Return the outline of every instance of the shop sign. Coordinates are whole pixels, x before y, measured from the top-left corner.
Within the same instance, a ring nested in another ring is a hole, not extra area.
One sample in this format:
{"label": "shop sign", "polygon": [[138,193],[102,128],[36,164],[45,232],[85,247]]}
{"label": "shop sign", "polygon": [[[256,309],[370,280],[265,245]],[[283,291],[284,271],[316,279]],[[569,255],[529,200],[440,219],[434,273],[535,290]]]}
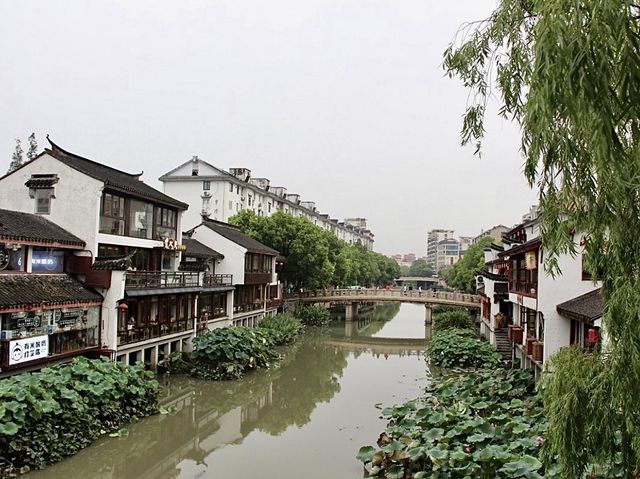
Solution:
{"label": "shop sign", "polygon": [[32,257],[31,264],[32,262],[32,271],[36,272],[39,271],[54,271],[58,272],[62,271],[62,262],[63,258],[60,254],[56,254],[38,251],[34,251]]}
{"label": "shop sign", "polygon": [[9,366],[14,365],[38,359],[42,359],[48,357],[48,335],[15,340],[9,343]]}
{"label": "shop sign", "polygon": [[177,240],[170,238],[165,238],[163,241],[163,249],[167,250],[176,251],[186,251],[186,245],[177,243]]}

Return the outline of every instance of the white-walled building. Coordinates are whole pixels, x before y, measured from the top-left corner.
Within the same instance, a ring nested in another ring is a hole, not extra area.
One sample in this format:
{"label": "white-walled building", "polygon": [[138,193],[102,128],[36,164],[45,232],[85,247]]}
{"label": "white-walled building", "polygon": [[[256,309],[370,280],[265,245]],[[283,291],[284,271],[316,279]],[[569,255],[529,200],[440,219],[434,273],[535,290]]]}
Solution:
{"label": "white-walled building", "polygon": [[51,147],[18,169],[0,178],[0,207],[44,216],[78,237],[85,245],[83,250],[75,253],[72,273],[86,286],[94,288],[101,296],[99,345],[100,353],[130,363],[141,360],[154,364],[172,352],[190,348],[198,315],[198,295],[206,293],[234,293],[231,278],[209,271],[180,271],[181,255],[186,248],[182,243],[181,215],[189,206],[141,182],[140,174],[129,174],[69,152],[51,142]]}
{"label": "white-walled building", "polygon": [[500,326],[498,313],[504,314],[506,320],[502,327],[509,325],[514,357],[519,360],[522,366],[541,371],[543,363],[562,347],[574,344],[588,347],[588,330],[600,327],[600,317],[602,313],[602,299],[599,291],[600,285],[593,282],[583,267],[583,235],[575,232],[571,236],[578,254],[563,253],[557,258],[561,274],[554,277],[544,270],[545,251],[540,238],[539,223],[537,212],[533,218],[503,233],[504,252],[494,246],[485,249],[485,259],[488,269],[479,285],[479,292],[483,297],[483,317],[482,332],[494,345],[505,332]]}
{"label": "white-walled building", "polygon": [[354,218],[340,222],[320,212],[313,201],[302,201],[299,194],[289,193],[285,187],[272,186],[268,178],[252,178],[250,169],[242,168],[232,168],[227,172],[193,156],[193,159],[184,163],[160,177],[165,193],[188,204],[189,208],[184,216],[185,229],[191,228],[201,223],[203,217],[216,221],[227,223],[230,217],[243,210],[250,210],[261,216],[269,216],[278,211],[291,214],[296,217],[305,217],[314,224],[332,233],[349,244],[355,244],[359,242],[369,249],[373,249],[374,235],[366,226],[366,218]]}
{"label": "white-walled building", "polygon": [[218,273],[232,278],[232,282],[235,287],[234,295],[229,298],[230,302],[228,308],[234,312],[228,322],[238,325],[255,325],[265,314],[274,314],[282,298],[282,293],[278,280],[276,270],[276,259],[279,253],[243,233],[239,229],[225,223],[205,219],[197,226],[186,233],[191,240],[199,242],[205,246],[215,245],[216,249],[223,257],[216,269]]}

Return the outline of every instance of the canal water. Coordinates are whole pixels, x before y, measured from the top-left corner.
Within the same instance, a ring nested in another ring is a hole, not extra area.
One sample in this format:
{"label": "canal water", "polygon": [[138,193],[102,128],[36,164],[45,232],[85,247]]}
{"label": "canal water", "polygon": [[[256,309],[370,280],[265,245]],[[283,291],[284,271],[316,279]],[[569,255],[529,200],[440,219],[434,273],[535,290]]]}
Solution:
{"label": "canal water", "polygon": [[261,478],[286,479],[290,478],[351,479],[362,477],[362,465],[354,458],[360,446],[374,443],[386,424],[380,417],[380,408],[403,402],[420,394],[429,378],[424,358],[425,333],[425,306],[410,304],[383,304],[361,311],[357,319],[349,322],[337,318],[324,332],[309,333],[292,346],[283,349],[284,359],[278,368],[255,372],[238,381],[208,382],[179,377],[160,377],[163,388],[162,404],[171,406],[172,412],[144,419],[130,426],[128,437],[102,439],[76,455],[46,469],[28,474],[29,479],[138,479],[142,478],[183,479],[207,478],[226,479]]}

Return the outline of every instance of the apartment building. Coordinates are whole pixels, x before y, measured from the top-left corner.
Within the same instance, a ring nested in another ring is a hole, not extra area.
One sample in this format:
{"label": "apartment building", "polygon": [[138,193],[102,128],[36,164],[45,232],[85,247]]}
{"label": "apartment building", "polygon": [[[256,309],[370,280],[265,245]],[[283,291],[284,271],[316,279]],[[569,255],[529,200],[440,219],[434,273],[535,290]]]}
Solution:
{"label": "apartment building", "polygon": [[250,210],[261,216],[269,216],[279,211],[298,217],[304,217],[314,224],[332,233],[349,244],[361,243],[368,249],[372,250],[375,236],[367,227],[366,218],[351,218],[344,221],[340,221],[320,212],[314,201],[303,201],[299,194],[288,192],[286,187],[272,186],[269,179],[262,177],[254,177],[248,168],[231,168],[228,172],[194,156],[190,161],[184,163],[158,178],[163,184],[163,192],[187,203],[190,207],[184,216],[184,224],[188,229],[201,223],[203,217],[215,221],[227,223],[230,217],[244,210]]}

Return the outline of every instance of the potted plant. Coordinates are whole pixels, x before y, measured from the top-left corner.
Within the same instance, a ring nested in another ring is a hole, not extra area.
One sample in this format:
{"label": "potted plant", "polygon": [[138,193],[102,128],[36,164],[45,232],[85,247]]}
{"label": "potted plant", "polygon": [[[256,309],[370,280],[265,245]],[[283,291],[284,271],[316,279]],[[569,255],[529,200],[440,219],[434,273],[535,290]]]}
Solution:
{"label": "potted plant", "polygon": [[529,356],[533,355],[533,347],[535,341],[536,343],[536,338],[532,337],[527,337],[526,344],[526,352]]}
{"label": "potted plant", "polygon": [[511,340],[514,342],[518,344],[522,344],[523,336],[523,329],[521,326],[515,325],[511,330]]}
{"label": "potted plant", "polygon": [[535,361],[542,362],[543,358],[543,342],[539,341],[535,341],[533,344],[533,358]]}

